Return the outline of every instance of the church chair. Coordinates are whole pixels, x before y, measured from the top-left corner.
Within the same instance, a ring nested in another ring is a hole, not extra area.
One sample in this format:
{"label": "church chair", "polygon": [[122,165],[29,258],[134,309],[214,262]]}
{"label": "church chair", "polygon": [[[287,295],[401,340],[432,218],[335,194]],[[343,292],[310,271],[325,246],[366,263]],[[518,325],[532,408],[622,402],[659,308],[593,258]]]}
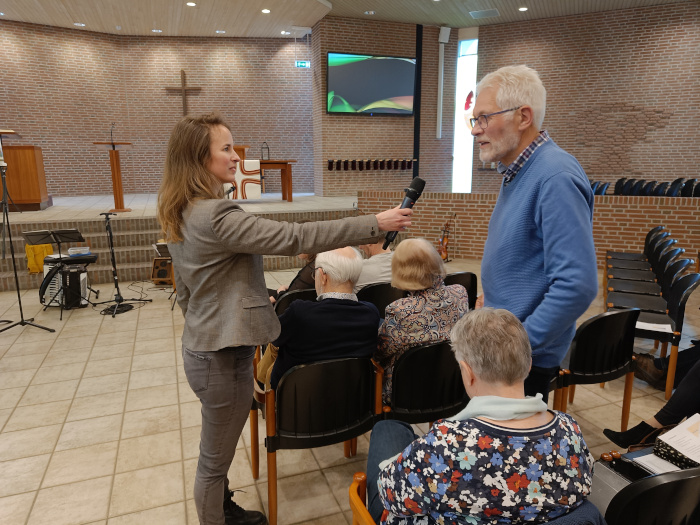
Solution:
{"label": "church chair", "polygon": [[612,279],[607,282],[607,293],[616,292],[628,294],[638,294],[652,296],[662,296],[662,288],[667,287],[666,294],[670,290],[670,286],[676,281],[685,273],[686,269],[695,262],[691,259],[682,258],[671,262],[664,272],[661,283],[657,282],[649,282],[618,279]]}
{"label": "church chair", "polygon": [[614,195],[622,195],[622,189],[627,180],[626,178],[621,178],[616,181],[614,188]]}
{"label": "church chair", "polygon": [[692,179],[688,179],[682,189],[680,193],[680,197],[692,197],[694,192],[695,187],[698,180],[694,178]]}
{"label": "church chair", "polygon": [[587,320],[577,329],[569,350],[568,372],[564,376],[569,396],[568,402],[574,402],[575,385],[603,383],[620,377],[625,376],[625,383],[620,430],[625,431],[628,425],[635,368],[633,355],[635,332],[635,324],[640,314],[639,309],[627,309],[625,310],[614,310],[597,315]]}
{"label": "church chair", "polygon": [[294,290],[283,294],[276,302],[274,306],[275,312],[279,316],[286,310],[293,301],[298,300],[302,300],[315,301],[317,297],[316,289],[311,288],[307,289]]}
{"label": "church chair", "polygon": [[379,311],[380,317],[384,319],[386,306],[397,300],[407,296],[408,292],[392,287],[390,283],[375,283],[364,287],[357,292],[358,300],[369,302],[375,305]]}
{"label": "church chair", "polygon": [[608,268],[613,268],[637,270],[655,271],[655,267],[661,254],[673,245],[677,243],[677,240],[666,237],[653,245],[646,261],[610,258],[605,260]]}
{"label": "church chair", "polygon": [[643,261],[647,261],[650,253],[654,246],[664,238],[669,236],[670,234],[663,225],[659,225],[650,230],[645,237],[644,247],[642,252],[622,252],[610,250],[606,251],[606,259],[619,259]]}
{"label": "church chair", "polygon": [[264,187],[264,180],[260,165],[260,160],[245,159],[240,162],[236,174],[236,185],[239,193],[238,198],[243,199],[257,199],[261,198],[261,192]]}
{"label": "church chair", "polygon": [[597,188],[597,189],[594,195],[605,195],[610,184],[611,183],[607,182],[602,184]]}
{"label": "church chair", "polygon": [[477,294],[477,276],[471,272],[458,272],[456,273],[448,274],[444,280],[445,285],[461,284],[467,290],[469,309],[473,310],[475,306]]}
{"label": "church chair", "polygon": [[385,418],[403,421],[410,424],[431,422],[457,414],[467,405],[469,398],[465,391],[459,366],[448,341],[434,343],[429,343],[408,349],[397,359],[393,369],[391,401],[389,405],[384,407]]}
{"label": "church chair", "polygon": [[652,195],[654,189],[657,183],[657,181],[650,181],[645,184],[640,193],[640,196],[648,196]]}
{"label": "church chair", "polygon": [[594,195],[595,195],[598,188],[601,183],[600,181],[592,181],[591,184],[591,189]]}
{"label": "church chair", "polygon": [[673,388],[678,356],[678,348],[681,339],[686,302],[692,293],[700,284],[700,273],[691,273],[683,276],[673,285],[667,299],[668,313],[660,313],[642,312],[639,317],[635,331],[635,337],[657,341],[661,343],[661,357],[666,357],[668,343],[671,343],[671,351],[667,373],[665,395],[666,400],[670,398]]}
{"label": "church chair", "polygon": [[665,196],[670,197],[679,197],[684,187],[684,179],[678,179],[669,185]]}
{"label": "church chair", "polygon": [[638,180],[637,180],[630,190],[630,195],[635,196],[639,196],[647,182],[646,180],[642,179]]}
{"label": "church chair", "polygon": [[612,498],[605,512],[605,519],[608,525],[643,525],[647,524],[670,525],[688,525],[700,523],[700,468],[688,469],[650,476],[629,484],[623,488]]}
{"label": "church chair", "polygon": [[654,189],[652,195],[655,196],[665,196],[670,184],[669,182],[662,182],[657,185]]}
{"label": "church chair", "polygon": [[693,192],[693,197],[700,197],[700,184],[696,184],[696,185]]}
{"label": "church chair", "polygon": [[631,195],[631,192],[632,188],[637,181],[636,179],[628,179],[624,184],[621,191],[621,195],[626,196],[627,196]]}
{"label": "church chair", "polygon": [[[317,362],[295,366],[284,374],[276,390],[264,391],[264,409],[266,416],[266,438],[268,481],[268,517],[270,525],[277,525],[277,474],[276,451],[284,449],[307,449],[345,442],[345,456],[349,457],[356,452],[356,438],[370,430],[381,417],[381,395],[383,370],[375,365],[371,359],[349,358]],[[258,453],[257,439],[251,443],[251,452],[254,461]],[[257,425],[257,416],[250,421],[251,428]]]}

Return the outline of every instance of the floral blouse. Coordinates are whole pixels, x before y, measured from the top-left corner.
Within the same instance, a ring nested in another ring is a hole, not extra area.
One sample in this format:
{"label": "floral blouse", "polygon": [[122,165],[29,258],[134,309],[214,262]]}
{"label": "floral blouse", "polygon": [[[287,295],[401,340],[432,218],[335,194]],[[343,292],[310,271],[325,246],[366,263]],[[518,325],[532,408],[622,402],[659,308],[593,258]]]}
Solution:
{"label": "floral blouse", "polygon": [[390,402],[393,370],[394,362],[408,349],[421,344],[448,340],[451,329],[468,310],[468,296],[465,288],[460,285],[445,286],[442,278],[438,278],[432,287],[425,290],[414,292],[408,297],[392,302],[386,307],[384,323],[380,326],[378,348],[374,358],[385,370],[383,396],[386,403]]}
{"label": "floral blouse", "polygon": [[563,515],[580,505],[590,492],[593,460],[582,437],[579,426],[569,414],[554,412],[554,419],[542,427],[530,429],[508,429],[474,418],[461,421],[447,419],[435,422],[428,434],[414,441],[379,474],[379,493],[385,507],[381,524],[394,525],[461,524],[542,523]]}

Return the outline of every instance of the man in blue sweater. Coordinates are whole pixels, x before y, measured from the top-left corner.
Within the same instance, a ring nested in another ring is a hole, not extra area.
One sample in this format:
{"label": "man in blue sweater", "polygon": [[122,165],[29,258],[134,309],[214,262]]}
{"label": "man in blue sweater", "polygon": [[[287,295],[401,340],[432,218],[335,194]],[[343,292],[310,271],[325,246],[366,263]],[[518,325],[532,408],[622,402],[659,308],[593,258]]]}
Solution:
{"label": "man in blue sweater", "polygon": [[541,127],[545,115],[546,91],[536,71],[525,66],[508,66],[486,75],[477,86],[477,96],[471,126],[483,163],[497,162],[503,180],[498,199],[490,220],[481,269],[483,294],[477,305],[508,309],[521,320],[530,338],[533,366],[525,384],[525,394],[532,395],[539,392],[547,399],[549,381],[554,376],[572,341],[577,318],[583,314],[597,294],[598,280],[592,229],[593,197],[588,178],[576,159],[558,146]]}

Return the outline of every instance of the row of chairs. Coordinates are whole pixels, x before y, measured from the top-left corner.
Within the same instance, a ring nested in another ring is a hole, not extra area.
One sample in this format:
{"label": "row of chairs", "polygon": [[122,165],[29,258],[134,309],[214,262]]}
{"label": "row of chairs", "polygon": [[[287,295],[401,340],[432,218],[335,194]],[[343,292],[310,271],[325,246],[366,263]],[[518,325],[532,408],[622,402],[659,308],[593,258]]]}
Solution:
{"label": "row of chairs", "polygon": [[591,188],[594,195],[605,195],[610,184],[609,182],[597,181],[591,181]]}
{"label": "row of chairs", "polygon": [[641,311],[635,330],[635,337],[654,340],[656,345],[661,344],[661,357],[666,357],[669,342],[671,347],[665,392],[666,399],[670,398],[672,392],[687,300],[695,289],[700,285],[700,273],[686,273],[695,261],[682,257],[686,250],[677,247],[677,242],[663,226],[658,226],[647,232],[643,252],[625,252],[607,251],[604,275],[604,303],[607,309],[636,308]]}
{"label": "row of chairs", "polygon": [[682,178],[678,178],[670,182],[647,181],[643,179],[625,178],[621,178],[616,181],[613,192],[614,195],[640,196],[692,197],[700,197],[700,185],[695,178],[688,179]]}

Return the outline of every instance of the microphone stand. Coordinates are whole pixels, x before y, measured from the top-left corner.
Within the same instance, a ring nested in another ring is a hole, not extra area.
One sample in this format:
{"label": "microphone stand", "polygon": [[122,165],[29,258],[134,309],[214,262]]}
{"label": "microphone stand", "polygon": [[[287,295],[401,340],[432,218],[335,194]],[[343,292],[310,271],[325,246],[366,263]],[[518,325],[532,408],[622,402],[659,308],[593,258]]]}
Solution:
{"label": "microphone stand", "polygon": [[5,258],[5,227],[7,230],[7,234],[10,250],[10,257],[12,261],[15,283],[20,314],[20,321],[14,322],[7,320],[0,320],[0,323],[10,323],[2,328],[0,332],[3,332],[18,325],[23,326],[29,325],[52,332],[56,330],[34,323],[34,318],[26,319],[24,318],[15,256],[9,219],[8,200],[12,200],[7,189],[6,176],[7,165],[4,161],[0,160],[0,173],[3,194],[1,203],[2,207],[3,223],[2,222],[3,250],[2,257]]}
{"label": "microphone stand", "polygon": [[114,249],[113,232],[112,232],[110,216],[118,214],[106,212],[99,214],[105,216],[105,224],[108,237],[108,241],[110,252],[113,278],[116,292],[114,300],[106,301],[94,304],[105,304],[114,302],[115,304],[106,308],[101,311],[102,315],[110,314],[113,318],[117,315],[133,309],[133,303],[139,303],[152,302],[152,299],[124,299],[120,292],[116,264],[116,259]]}

